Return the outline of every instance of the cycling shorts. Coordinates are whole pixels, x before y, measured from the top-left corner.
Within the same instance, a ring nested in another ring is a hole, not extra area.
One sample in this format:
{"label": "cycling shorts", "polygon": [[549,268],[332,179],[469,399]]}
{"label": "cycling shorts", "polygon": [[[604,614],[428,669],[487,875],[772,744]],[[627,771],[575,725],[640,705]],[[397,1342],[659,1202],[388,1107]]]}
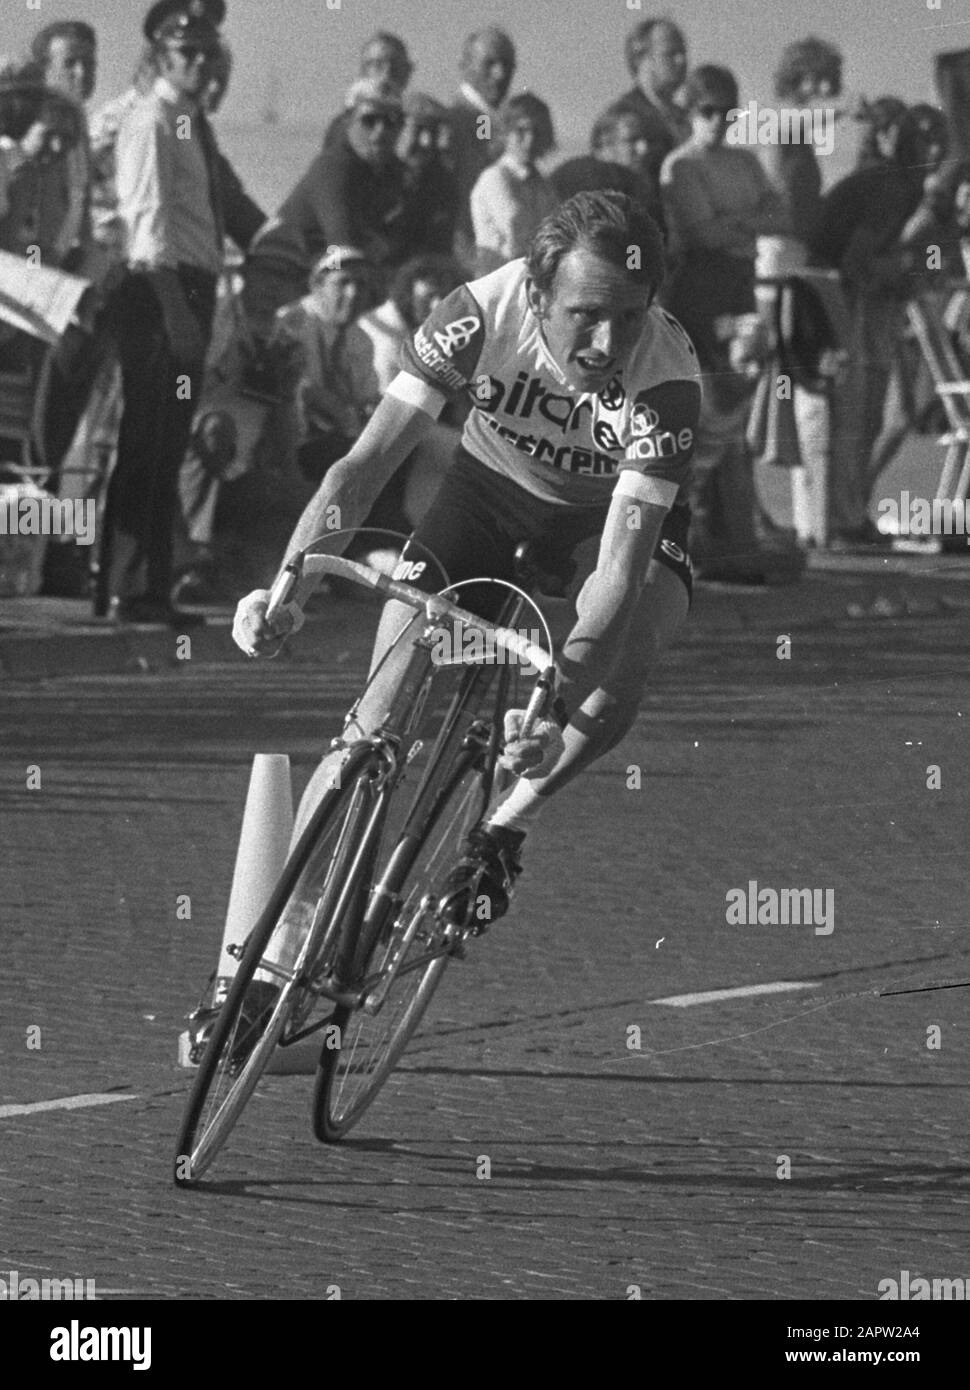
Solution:
{"label": "cycling shorts", "polygon": [[[573,553],[580,543],[603,532],[611,501],[589,505],[567,506],[539,499],[507,477],[486,467],[461,447],[426,515],[415,529],[403,553],[397,576],[421,589],[434,593],[447,583],[429,559],[427,551],[441,563],[451,584],[479,577],[515,581],[515,551],[521,542],[529,541],[532,556],[539,569],[568,583],[575,569]],[[688,545],[690,506],[676,503],[665,518],[653,558],[680,578],[691,601],[692,577]],[[455,599],[460,605],[494,621],[502,601],[502,593],[493,587],[477,590],[471,585]]]}

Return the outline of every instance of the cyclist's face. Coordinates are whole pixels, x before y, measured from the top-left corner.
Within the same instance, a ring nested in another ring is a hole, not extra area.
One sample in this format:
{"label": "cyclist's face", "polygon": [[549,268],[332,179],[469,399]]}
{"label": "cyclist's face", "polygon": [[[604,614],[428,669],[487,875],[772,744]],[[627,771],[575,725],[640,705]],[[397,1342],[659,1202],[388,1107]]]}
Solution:
{"label": "cyclist's face", "polygon": [[654,290],[582,245],[563,257],[549,294],[543,294],[530,284],[528,302],[541,323],[547,346],[570,386],[581,392],[598,393],[606,387],[617,370],[622,369],[643,333]]}

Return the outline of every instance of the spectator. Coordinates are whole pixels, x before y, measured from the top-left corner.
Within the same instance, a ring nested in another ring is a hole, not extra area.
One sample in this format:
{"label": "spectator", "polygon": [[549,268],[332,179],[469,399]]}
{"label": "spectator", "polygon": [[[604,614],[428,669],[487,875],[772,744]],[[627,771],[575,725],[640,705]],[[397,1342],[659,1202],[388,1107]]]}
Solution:
{"label": "spectator", "polygon": [[906,103],[893,96],[883,96],[870,103],[863,100],[856,113],[856,120],[863,124],[856,164],[858,170],[880,165],[892,164],[895,159],[901,124],[907,110]]}
{"label": "spectator", "polygon": [[[183,389],[185,379],[201,383],[223,259],[222,221],[215,167],[215,140],[201,105],[219,49],[219,33],[197,5],[187,6],[183,0],[159,0],[146,17],[145,34],[155,45],[160,74],[150,94],[138,101],[122,124],[117,143],[117,176],[120,211],[126,234],[127,273],[113,296],[111,311],[121,357],[124,397],[116,466],[107,491],[96,609],[119,621],[145,621],[189,626],[188,619],[171,605],[173,542],[178,476],[192,429],[194,398]],[[177,138],[187,127],[197,138]]]}
{"label": "spectator", "polygon": [[[385,31],[379,31],[365,43],[361,53],[358,77],[377,83],[389,82],[404,92],[407,88],[414,70],[406,45],[400,38]],[[324,148],[330,148],[341,134],[345,133],[351,114],[344,110],[332,121],[325,134]]]}
{"label": "spectator", "polygon": [[59,251],[66,239],[65,229],[71,206],[68,158],[84,137],[80,111],[75,102],[47,87],[40,69],[33,62],[25,64],[9,63],[0,75],[0,166],[3,170],[4,199],[0,220],[0,248],[17,255],[26,255],[29,247],[38,246],[43,264],[59,265]]}
{"label": "spectator", "polygon": [[[0,97],[0,165],[5,173],[3,207],[0,216],[0,247],[17,255],[37,255],[48,266],[87,274],[90,240],[88,135],[82,103],[92,91],[95,67],[95,36],[87,25],[64,22],[41,31],[33,43],[34,58],[28,65],[8,70]],[[47,486],[57,492],[61,482],[53,473],[60,460],[48,459],[38,428],[51,360],[58,352],[37,339],[3,329],[1,353],[4,369],[29,375],[34,396],[33,463],[47,472]],[[60,568],[70,571],[67,592],[80,593],[86,580],[86,566],[74,562],[84,554],[68,536],[47,547],[44,577]],[[71,325],[64,341],[75,343],[81,356],[90,354],[91,334]],[[62,411],[67,403],[62,397],[53,404]]]}
{"label": "spectator", "polygon": [[118,209],[115,161],[115,151],[119,129],[124,119],[141,98],[149,94],[158,76],[154,46],[146,43],[139,57],[130,85],[122,94],[100,107],[93,115],[90,125],[90,138],[92,162],[92,209],[93,237],[101,262],[96,278],[101,280],[112,266],[120,263],[124,256],[124,231]]}
{"label": "spectator", "polygon": [[385,391],[399,371],[399,350],[443,299],[462,282],[461,272],[456,262],[446,256],[424,255],[407,262],[397,273],[386,301],[359,319],[359,327],[370,337],[373,347],[373,364],[381,394]]}
{"label": "spectator", "polygon": [[404,103],[405,121],[397,152],[405,166],[405,212],[401,230],[402,252],[410,257],[424,254],[451,255],[458,213],[458,185],[446,159],[450,136],[449,113],[444,106],[425,94],[413,93],[406,97]]}
{"label": "spectator", "polygon": [[450,109],[452,159],[458,183],[459,212],[454,251],[464,270],[471,272],[475,262],[475,247],[470,204],[471,193],[481,173],[502,154],[500,110],[510,88],[517,67],[516,52],[511,39],[502,29],[491,26],[471,34],[466,38],[461,57],[461,84],[455,101]]}
{"label": "spectator", "polygon": [[[102,274],[123,259],[124,235],[118,211],[115,166],[115,151],[119,129],[124,119],[141,98],[150,93],[158,76],[156,48],[150,43],[145,45],[135,70],[131,86],[117,98],[99,109],[91,122],[91,140],[94,170],[93,202],[94,214],[94,237],[101,250]],[[241,251],[245,251],[267,220],[265,212],[250,198],[229,160],[217,148],[215,162],[225,232]],[[207,116],[213,116],[219,110],[231,79],[232,53],[225,41],[221,39],[201,103]],[[215,26],[225,11],[224,0],[206,0],[208,16]]]}
{"label": "spectator", "polygon": [[728,69],[704,65],[693,72],[686,88],[693,132],[689,141],[667,157],[662,169],[662,189],[667,220],[680,248],[680,258],[671,280],[668,296],[672,311],[684,322],[704,363],[709,366],[718,355],[716,321],[722,315],[743,315],[754,311],[755,262],[758,236],[787,230],[787,214],[782,200],[752,150],[725,143],[729,112],[738,107],[738,86]]}
{"label": "spectator", "polygon": [[[225,409],[226,379],[233,371],[238,386],[240,310],[238,297],[242,285],[237,275],[225,274],[221,281],[201,398],[190,443],[178,477],[182,527],[177,526],[177,549],[181,548],[180,576],[173,595],[176,602],[209,603],[225,601],[229,590],[220,579],[214,541],[216,511],[223,483],[235,480],[245,472],[249,461],[240,448],[239,428],[233,411]],[[226,233],[241,251],[245,251],[266,220],[265,214],[249,197],[229,161],[216,150],[216,170]],[[233,64],[231,48],[222,40],[201,102],[207,116],[213,116],[220,108],[231,80]],[[233,401],[239,414],[238,397]]]}
{"label": "spectator", "polygon": [[333,462],[345,455],[362,430],[381,395],[374,370],[371,340],[354,321],[368,305],[373,288],[373,269],[364,255],[355,248],[331,247],[310,273],[310,293],[278,312],[271,346],[284,356],[295,380],[294,399],[297,422],[297,458],[302,475],[317,485]]}
{"label": "spectator", "polygon": [[691,127],[687,112],[673,99],[683,86],[687,73],[687,53],[684,35],[677,25],[665,18],[654,18],[640,22],[628,36],[625,47],[627,64],[636,85],[614,104],[620,109],[632,111],[640,116],[645,126],[648,145],[648,174],[658,189],[661,165],[669,153],[690,137]]}
{"label": "spectator", "polygon": [[[810,141],[792,142],[775,145],[772,150],[771,171],[774,181],[786,195],[791,235],[802,249],[793,253],[803,266],[807,258],[807,248],[815,234],[821,210],[822,177],[814,145]],[[787,46],[783,52],[775,78],[775,93],[779,103],[800,108],[813,108],[839,95],[842,89],[842,56],[838,48],[820,39],[810,37]]]}
{"label": "spectator", "polygon": [[323,150],[256,239],[246,262],[244,304],[255,335],[268,338],[277,309],[304,294],[310,270],[329,245],[356,246],[377,268],[394,267],[403,260],[402,232],[405,168],[394,152],[404,121],[401,91],[393,85],[361,79],[348,92],[347,107],[351,120],[332,148]]}
{"label": "spectator", "polygon": [[[359,327],[372,339],[373,363],[380,392],[384,393],[398,373],[401,348],[439,303],[463,281],[457,262],[447,257],[428,255],[409,260],[396,274],[387,301],[359,319]],[[392,480],[389,490],[409,529],[421,520],[453,459],[466,413],[462,407],[449,404],[426,437],[407,460],[402,470],[402,481]]]}
{"label": "spectator", "polygon": [[937,170],[931,161],[942,157],[938,125],[919,113],[907,112],[900,122],[891,158],[858,170],[837,183],[825,197],[819,226],[812,249],[817,264],[839,269],[851,319],[847,369],[833,396],[830,446],[831,470],[829,497],[830,543],[837,549],[884,542],[868,515],[868,504],[877,473],[873,468],[873,447],[880,431],[890,375],[899,364],[897,353],[904,317],[904,304],[912,289],[914,269],[925,266],[925,230],[934,218],[938,193]]}
{"label": "spectator", "polygon": [[737,84],[730,70],[704,65],[692,73],[685,91],[693,129],[689,142],[671,153],[664,162],[661,179],[668,221],[680,253],[664,293],[664,301],[690,334],[707,377],[695,459],[693,541],[702,572],[717,578],[764,578],[767,568],[779,562],[759,547],[753,464],[743,441],[753,382],[741,367],[755,315],[755,263],[758,235],[786,229],[784,204],[752,151],[725,143],[729,112],[739,106]]}
{"label": "spectator", "polygon": [[597,118],[591,131],[591,154],[566,161],[552,172],[550,180],[560,200],[564,201],[578,192],[609,190],[621,192],[640,201],[663,229],[665,222],[659,192],[649,175],[649,141],[647,127],[641,116],[628,109],[610,107]]}
{"label": "spectator", "polygon": [[215,516],[222,484],[239,477],[238,432],[232,413],[203,409],[194,425],[179,478],[180,509],[176,513],[176,551],[183,556],[172,598],[177,603],[203,604],[224,602],[229,596],[219,577],[217,559],[213,544]]}
{"label": "spectator", "polygon": [[532,93],[522,93],[508,101],[503,117],[504,152],[498,160],[483,171],[472,190],[471,209],[476,251],[476,274],[482,276],[525,254],[541,222],[556,209],[559,201],[554,188],[536,166],[556,145],[549,107]]}
{"label": "spectator", "polygon": [[[775,404],[772,382],[765,380],[759,390],[759,401],[772,399],[772,409],[764,415],[775,426],[764,441],[766,455],[790,467],[793,521],[797,536],[807,544],[821,544],[825,534],[825,491],[828,466],[828,390],[832,373],[796,371],[792,352],[782,342],[785,326],[796,343],[812,341],[811,327],[826,317],[819,296],[824,296],[830,311],[837,306],[838,290],[806,272],[811,242],[818,226],[822,203],[822,173],[815,146],[810,140],[792,141],[774,145],[769,152],[769,171],[787,201],[789,232],[762,242],[759,270],[764,276],[797,276],[791,286],[762,292],[764,311],[772,313],[777,347],[784,357],[766,365],[766,371],[784,372],[792,378],[793,390],[791,405]],[[800,110],[826,108],[829,121],[839,117],[830,104],[842,91],[842,55],[837,47],[814,36],[790,44],[783,50],[773,83],[779,105]],[[810,353],[805,364],[810,369],[823,363],[821,354]],[[834,366],[835,358],[831,356],[823,360]]]}
{"label": "spectator", "polygon": [[95,32],[89,25],[80,21],[60,21],[46,26],[32,39],[31,54],[40,69],[46,86],[77,105],[80,123],[80,137],[66,154],[67,211],[55,251],[55,264],[66,270],[83,274],[91,240],[90,199],[91,171],[90,143],[84,106],[94,91],[97,69],[97,44]]}

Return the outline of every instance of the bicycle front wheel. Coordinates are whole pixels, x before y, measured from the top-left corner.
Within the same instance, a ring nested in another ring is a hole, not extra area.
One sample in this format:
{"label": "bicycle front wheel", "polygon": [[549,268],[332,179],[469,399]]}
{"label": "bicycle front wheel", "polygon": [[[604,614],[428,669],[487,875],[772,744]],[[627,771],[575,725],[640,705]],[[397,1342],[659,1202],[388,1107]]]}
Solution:
{"label": "bicycle front wheel", "polygon": [[207,1170],[239,1118],[277,1047],[331,1024],[335,1007],[320,987],[349,915],[363,913],[364,903],[355,886],[360,878],[357,862],[364,833],[375,806],[375,786],[384,764],[369,743],[352,749],[340,776],[340,784],[327,791],[291,856],[271,900],[248,938],[235,979],[203,1053],[179,1133],[175,1170],[176,1183],[193,1183]]}

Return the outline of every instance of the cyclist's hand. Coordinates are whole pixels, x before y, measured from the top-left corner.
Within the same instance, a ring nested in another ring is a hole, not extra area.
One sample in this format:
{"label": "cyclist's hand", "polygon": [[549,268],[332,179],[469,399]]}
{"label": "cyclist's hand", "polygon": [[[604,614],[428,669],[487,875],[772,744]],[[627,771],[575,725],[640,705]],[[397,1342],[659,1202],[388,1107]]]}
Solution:
{"label": "cyclist's hand", "polygon": [[533,778],[546,775],[552,769],[564,750],[564,742],[560,726],[553,720],[540,720],[535,723],[531,735],[523,740],[520,736],[525,714],[524,710],[513,709],[506,711],[504,725],[505,746],[500,761],[501,765],[516,774]]}
{"label": "cyclist's hand", "polygon": [[238,603],[233,626],[233,639],[243,652],[252,657],[275,655],[282,641],[296,626],[293,615],[285,611],[281,611],[271,626],[266,617],[270,594],[269,590],[255,590]]}

